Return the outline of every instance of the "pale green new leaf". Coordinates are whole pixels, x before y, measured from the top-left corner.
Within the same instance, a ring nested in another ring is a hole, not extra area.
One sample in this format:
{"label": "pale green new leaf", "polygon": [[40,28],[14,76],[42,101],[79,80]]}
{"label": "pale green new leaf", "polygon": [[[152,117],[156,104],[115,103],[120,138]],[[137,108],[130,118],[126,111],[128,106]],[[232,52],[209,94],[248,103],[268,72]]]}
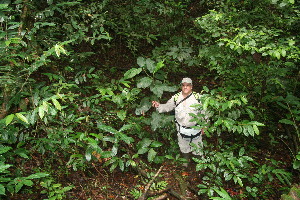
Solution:
{"label": "pale green new leaf", "polygon": [[14,118],[15,115],[13,114],[11,114],[7,116],[5,121],[6,125],[6,126],[11,123]]}
{"label": "pale green new leaf", "polygon": [[164,67],[164,63],[163,65],[164,60],[163,60],[159,62],[158,62],[155,69],[153,73],[155,73],[163,67]]}
{"label": "pale green new leaf", "polygon": [[52,101],[56,109],[61,110],[62,108],[60,104],[56,99],[52,98]]}
{"label": "pale green new leaf", "polygon": [[27,119],[24,115],[20,113],[17,113],[15,114],[17,117],[18,118],[22,121],[28,124],[28,120]]}
{"label": "pale green new leaf", "polygon": [[39,106],[38,111],[39,111],[39,115],[41,119],[44,117],[44,112],[45,112],[42,106],[43,105]]}
{"label": "pale green new leaf", "polygon": [[259,135],[259,130],[257,126],[258,125],[253,125],[253,129],[256,135]]}

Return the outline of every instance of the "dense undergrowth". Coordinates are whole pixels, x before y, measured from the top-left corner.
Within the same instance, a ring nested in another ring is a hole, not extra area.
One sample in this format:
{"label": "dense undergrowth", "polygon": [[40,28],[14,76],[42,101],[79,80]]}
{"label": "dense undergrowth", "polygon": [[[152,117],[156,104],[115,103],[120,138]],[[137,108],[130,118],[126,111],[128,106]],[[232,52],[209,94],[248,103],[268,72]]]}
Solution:
{"label": "dense undergrowth", "polygon": [[[173,198],[178,199],[280,199],[289,199],[299,197],[300,140],[299,129],[299,35],[299,3],[292,0],[274,1],[170,1],[158,2],[149,0],[137,1],[48,1],[44,3],[28,0],[7,1],[0,4],[0,51],[1,101],[0,126],[0,198],[17,199],[110,199],[116,198],[135,199]],[[179,89],[178,84],[183,76],[190,76],[194,81],[194,89],[202,94],[200,109],[204,109],[209,120],[204,122],[202,114],[193,117],[201,127],[207,127],[204,139],[203,158],[193,158],[193,168],[183,170],[180,165],[185,161],[180,155],[175,136],[174,116],[170,113],[158,114],[151,106],[151,100],[165,101]],[[119,180],[123,185],[115,186]],[[194,194],[186,193],[187,189]]]}

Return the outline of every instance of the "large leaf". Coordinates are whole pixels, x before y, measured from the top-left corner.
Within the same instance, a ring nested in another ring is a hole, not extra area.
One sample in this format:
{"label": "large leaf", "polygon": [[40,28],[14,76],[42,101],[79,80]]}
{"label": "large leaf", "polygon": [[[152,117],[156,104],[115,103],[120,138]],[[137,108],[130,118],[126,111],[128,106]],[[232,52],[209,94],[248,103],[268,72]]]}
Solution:
{"label": "large leaf", "polygon": [[150,86],[152,84],[153,80],[149,77],[143,77],[142,80],[141,78],[137,84],[137,87],[140,88],[146,88]]}
{"label": "large leaf", "polygon": [[157,153],[152,147],[148,152],[148,157],[147,157],[149,162],[152,162],[157,154]]}
{"label": "large leaf", "polygon": [[7,116],[5,121],[6,125],[10,124],[14,118],[15,115],[13,114],[11,114]]}
{"label": "large leaf", "polygon": [[103,125],[98,125],[98,128],[106,132],[108,132],[114,134],[118,133],[118,131],[112,127],[111,126]]}
{"label": "large leaf", "polygon": [[131,69],[126,72],[125,71],[124,78],[125,80],[128,79],[132,78],[138,74],[142,71],[142,68],[133,68]]}
{"label": "large leaf", "polygon": [[146,61],[146,67],[150,73],[154,73],[156,68],[155,62],[149,58],[147,58]]}
{"label": "large leaf", "polygon": [[150,109],[152,105],[150,101],[149,97],[144,97],[146,98],[143,98],[141,102],[137,108],[136,107],[135,113],[136,115],[140,115],[145,113],[146,112]]}
{"label": "large leaf", "polygon": [[0,195],[5,195],[5,188],[1,183],[0,186]]}
{"label": "large leaf", "polygon": [[0,149],[0,154],[1,154],[5,153],[11,149],[13,148],[11,147],[5,146],[1,146]]}
{"label": "large leaf", "polygon": [[36,179],[46,177],[50,175],[46,173],[36,173],[31,175],[27,177],[25,178],[27,179]]}
{"label": "large leaf", "polygon": [[28,124],[28,120],[27,119],[24,115],[20,113],[17,113],[15,114],[17,117],[18,118],[22,121]]}

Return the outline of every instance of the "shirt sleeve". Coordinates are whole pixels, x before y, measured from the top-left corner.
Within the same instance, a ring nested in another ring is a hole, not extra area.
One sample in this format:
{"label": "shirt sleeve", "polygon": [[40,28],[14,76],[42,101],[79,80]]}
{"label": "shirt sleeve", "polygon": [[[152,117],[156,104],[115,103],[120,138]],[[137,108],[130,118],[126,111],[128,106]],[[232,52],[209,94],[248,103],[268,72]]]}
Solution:
{"label": "shirt sleeve", "polygon": [[157,111],[160,113],[166,112],[170,112],[170,111],[174,110],[175,106],[174,96],[172,96],[172,98],[167,101],[168,102],[164,104],[160,104],[158,108],[157,106]]}

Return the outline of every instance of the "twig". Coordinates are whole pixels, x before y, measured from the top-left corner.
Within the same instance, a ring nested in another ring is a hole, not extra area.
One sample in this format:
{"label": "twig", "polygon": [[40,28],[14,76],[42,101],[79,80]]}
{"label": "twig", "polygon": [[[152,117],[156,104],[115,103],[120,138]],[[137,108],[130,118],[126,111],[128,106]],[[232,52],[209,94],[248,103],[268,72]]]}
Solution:
{"label": "twig", "polygon": [[140,196],[138,200],[145,200],[147,196],[147,193],[151,186],[154,181],[159,174],[163,168],[163,165],[162,165],[157,172],[150,182],[149,182],[145,188],[145,190],[142,196],[141,197]]}

